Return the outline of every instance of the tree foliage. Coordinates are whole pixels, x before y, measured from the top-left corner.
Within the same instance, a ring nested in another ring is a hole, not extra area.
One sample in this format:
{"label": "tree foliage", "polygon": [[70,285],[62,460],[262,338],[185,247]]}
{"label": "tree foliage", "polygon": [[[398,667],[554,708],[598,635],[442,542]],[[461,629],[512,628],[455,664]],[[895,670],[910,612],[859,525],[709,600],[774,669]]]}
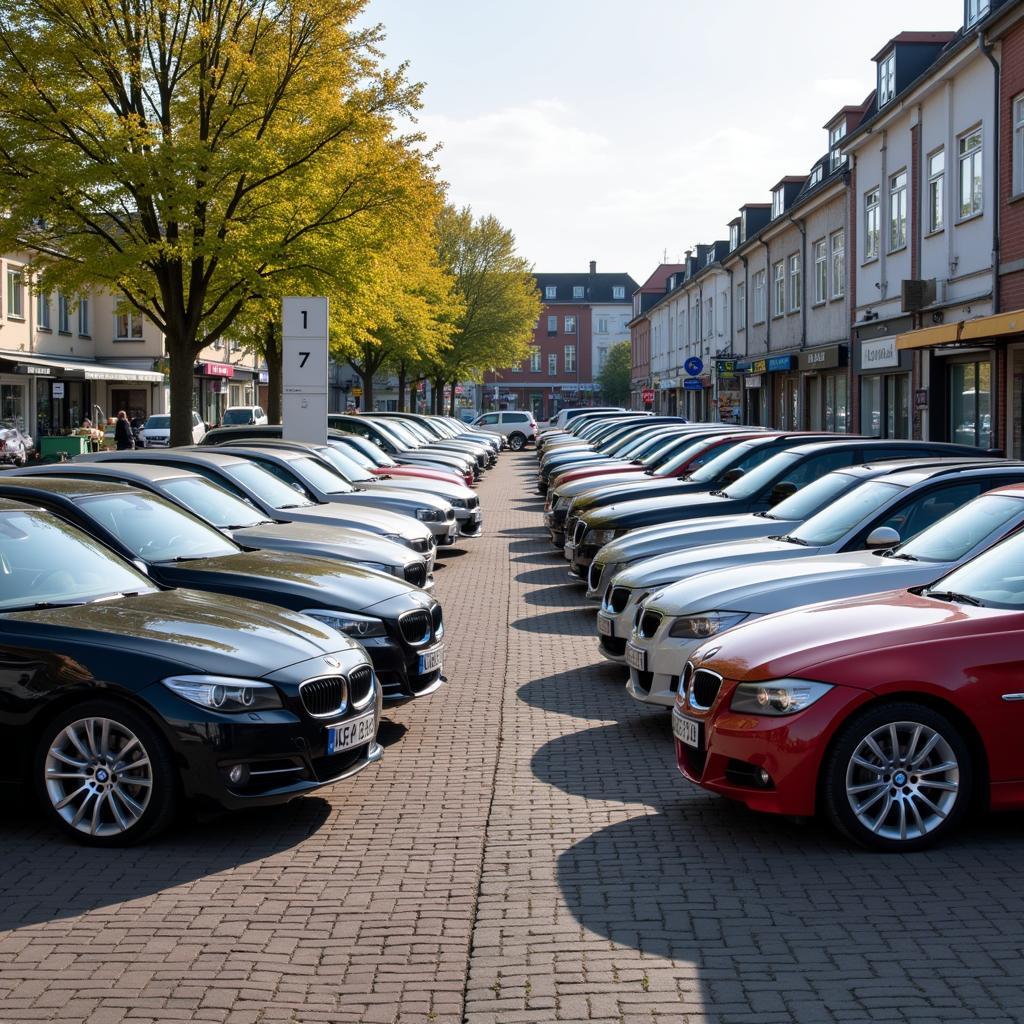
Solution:
{"label": "tree foliage", "polygon": [[631,342],[623,341],[611,346],[604,365],[597,378],[602,401],[610,404],[628,406],[631,390],[632,364]]}
{"label": "tree foliage", "polygon": [[105,285],[155,322],[165,335],[171,371],[172,442],[183,443],[189,435],[192,368],[199,350],[228,332],[250,300],[269,301],[300,282],[350,280],[364,271],[351,226],[390,205],[405,190],[387,170],[409,142],[394,136],[394,119],[419,106],[419,88],[380,66],[380,28],[355,28],[364,0],[0,0],[0,180],[7,216],[0,225],[0,244],[27,246],[39,254],[43,286],[73,293],[95,284]]}

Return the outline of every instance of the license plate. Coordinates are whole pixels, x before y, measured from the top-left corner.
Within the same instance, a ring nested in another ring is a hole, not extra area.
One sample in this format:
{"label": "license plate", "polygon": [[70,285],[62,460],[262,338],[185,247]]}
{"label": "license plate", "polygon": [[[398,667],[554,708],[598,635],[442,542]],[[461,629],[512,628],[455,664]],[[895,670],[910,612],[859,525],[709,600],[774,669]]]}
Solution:
{"label": "license plate", "polygon": [[682,744],[701,750],[701,722],[673,713],[672,720],[673,734]]}
{"label": "license plate", "polygon": [[474,524],[479,524],[482,520],[482,509],[473,510],[471,518]]}
{"label": "license plate", "polygon": [[572,561],[575,554],[575,545],[568,541],[564,546],[564,555],[567,560]]}
{"label": "license plate", "polygon": [[597,619],[597,629],[598,633],[604,636],[610,637],[614,637],[614,624],[613,620],[599,613]]}
{"label": "license plate", "polygon": [[443,662],[443,645],[438,645],[423,652],[419,655],[418,666],[418,674],[424,674],[441,669]]}
{"label": "license plate", "polygon": [[338,725],[327,727],[327,754],[329,755],[364,744],[373,740],[376,733],[376,712],[371,712]]}
{"label": "license plate", "polygon": [[637,671],[641,672],[646,671],[646,651],[636,647],[631,644],[627,644],[625,655],[626,661],[629,666]]}

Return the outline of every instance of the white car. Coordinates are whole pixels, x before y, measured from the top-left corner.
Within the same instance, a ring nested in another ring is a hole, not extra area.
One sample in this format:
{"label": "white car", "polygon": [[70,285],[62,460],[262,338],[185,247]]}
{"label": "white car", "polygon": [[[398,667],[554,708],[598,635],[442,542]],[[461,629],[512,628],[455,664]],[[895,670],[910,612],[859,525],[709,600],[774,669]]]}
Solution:
{"label": "white car", "polygon": [[476,418],[471,425],[474,429],[496,434],[506,439],[508,446],[514,451],[521,451],[527,444],[535,441],[538,428],[532,413],[521,411],[501,411],[486,413]]}
{"label": "white car", "polygon": [[959,463],[913,469],[863,483],[785,536],[730,544],[711,545],[688,552],[674,571],[676,581],[634,604],[632,625],[624,656],[631,673],[627,691],[639,701],[671,706],[675,699],[679,673],[695,643],[744,620],[750,612],[725,602],[705,603],[694,611],[710,613],[706,623],[715,623],[698,636],[688,635],[662,607],[662,600],[708,599],[707,587],[710,576],[736,570],[729,583],[756,578],[785,579],[804,558],[850,551],[891,548],[914,537],[946,515],[992,488],[1024,481],[1024,464],[989,460],[984,463]]}
{"label": "white car", "polygon": [[221,419],[221,426],[239,426],[264,425],[268,423],[267,415],[259,405],[253,406],[231,406],[226,408]]}
{"label": "white car", "polygon": [[[139,437],[142,442],[141,446],[147,448],[167,448],[170,443],[170,414],[154,414],[149,416],[139,431]],[[192,444],[198,444],[206,434],[206,425],[195,410],[192,410]]]}

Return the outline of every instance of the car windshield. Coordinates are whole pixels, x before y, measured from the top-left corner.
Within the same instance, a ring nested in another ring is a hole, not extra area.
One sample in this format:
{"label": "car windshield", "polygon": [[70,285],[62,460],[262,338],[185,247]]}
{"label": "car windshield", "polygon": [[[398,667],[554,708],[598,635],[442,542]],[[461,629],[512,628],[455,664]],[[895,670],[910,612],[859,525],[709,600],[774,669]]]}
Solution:
{"label": "car windshield", "polygon": [[659,477],[670,476],[680,467],[688,463],[703,451],[716,452],[721,449],[709,447],[709,440],[706,438],[686,444],[682,449],[678,449],[679,439],[677,438],[648,461],[650,466],[655,469],[654,475]]}
{"label": "car windshield", "polygon": [[221,529],[238,529],[269,522],[266,516],[243,501],[205,478],[197,476],[182,476],[163,481],[159,485],[161,491],[204,520]]}
{"label": "car windshield", "polygon": [[801,456],[794,452],[779,452],[747,472],[724,490],[730,498],[751,498],[779,476],[783,472],[800,461]]}
{"label": "car windshield", "polygon": [[791,537],[798,541],[811,546],[819,546],[833,543],[861,525],[865,519],[878,511],[895,497],[906,490],[903,486],[879,481],[867,481],[841,497],[812,517],[791,533]]}
{"label": "car windshield", "polygon": [[741,444],[724,452],[708,462],[689,477],[690,482],[707,483],[713,483],[728,469],[740,466],[745,458],[757,452],[757,448],[751,445]]}
{"label": "car windshield", "polygon": [[388,438],[401,449],[417,448],[422,447],[422,442],[414,436],[405,431],[398,425],[393,423],[389,423],[385,426],[378,421],[374,421],[373,426],[377,428],[382,435]]}
{"label": "car windshield", "polygon": [[674,433],[670,435],[663,435],[648,439],[635,450],[633,458],[641,460],[645,466],[657,466],[659,462],[668,458],[671,452],[676,451],[681,441],[680,436]]}
{"label": "car windshield", "polygon": [[766,514],[768,518],[786,521],[802,521],[816,514],[841,495],[845,493],[860,482],[859,478],[843,472],[833,472],[817,479],[776,505]]}
{"label": "car windshield", "polygon": [[334,494],[343,494],[352,493],[355,489],[340,475],[332,469],[316,459],[308,456],[294,459],[289,459],[286,464],[286,472],[292,473],[304,483],[315,489],[325,493]]}
{"label": "car windshield", "polygon": [[160,430],[169,429],[170,423],[170,417],[167,415],[154,415],[145,420],[144,429],[155,429]]}
{"label": "car windshield", "polygon": [[969,604],[977,604],[1008,609],[1024,609],[1024,533],[1018,532],[932,584],[925,593],[934,593],[937,597]]}
{"label": "car windshield", "polygon": [[331,447],[364,469],[373,468],[379,464],[363,451],[355,446],[346,444],[335,440],[329,440],[328,443]]}
{"label": "car windshield", "polygon": [[253,410],[246,408],[226,409],[222,419],[222,425],[228,426],[233,425],[245,425],[252,424],[255,418]]}
{"label": "car windshield", "polygon": [[311,507],[317,503],[310,500],[299,490],[288,485],[260,466],[253,463],[239,463],[225,469],[225,474],[245,489],[259,497],[264,503],[277,510],[293,508]]}
{"label": "car windshield", "polygon": [[35,510],[11,510],[0,512],[0,610],[9,611],[52,603],[61,605],[82,603],[122,593],[152,592],[155,588],[148,579],[79,529],[51,514]]}
{"label": "car windshield", "polygon": [[118,493],[86,496],[74,501],[81,511],[104,528],[137,556],[149,562],[161,562],[214,557],[235,554],[239,549],[216,530],[194,518],[160,497],[142,493]]}
{"label": "car windshield", "polygon": [[1017,525],[1017,521],[1024,513],[1024,499],[1012,495],[990,494],[983,495],[944,517],[911,540],[895,549],[895,554],[922,561],[946,562],[959,560],[978,544],[989,537],[997,538],[1006,528]]}
{"label": "car windshield", "polygon": [[330,463],[332,467],[349,481],[356,481],[372,479],[372,474],[367,473],[365,467],[345,452],[338,450],[335,446],[328,445],[324,447],[316,449],[318,456]]}

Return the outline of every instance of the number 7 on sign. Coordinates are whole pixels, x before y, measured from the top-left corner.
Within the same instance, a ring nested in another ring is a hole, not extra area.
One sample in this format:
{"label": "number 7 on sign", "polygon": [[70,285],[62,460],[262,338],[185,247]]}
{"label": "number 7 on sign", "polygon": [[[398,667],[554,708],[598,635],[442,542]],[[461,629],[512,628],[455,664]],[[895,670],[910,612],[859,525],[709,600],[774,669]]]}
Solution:
{"label": "number 7 on sign", "polygon": [[311,353],[307,351],[300,351],[299,354],[301,357],[300,364],[300,368],[304,368],[308,360]]}

